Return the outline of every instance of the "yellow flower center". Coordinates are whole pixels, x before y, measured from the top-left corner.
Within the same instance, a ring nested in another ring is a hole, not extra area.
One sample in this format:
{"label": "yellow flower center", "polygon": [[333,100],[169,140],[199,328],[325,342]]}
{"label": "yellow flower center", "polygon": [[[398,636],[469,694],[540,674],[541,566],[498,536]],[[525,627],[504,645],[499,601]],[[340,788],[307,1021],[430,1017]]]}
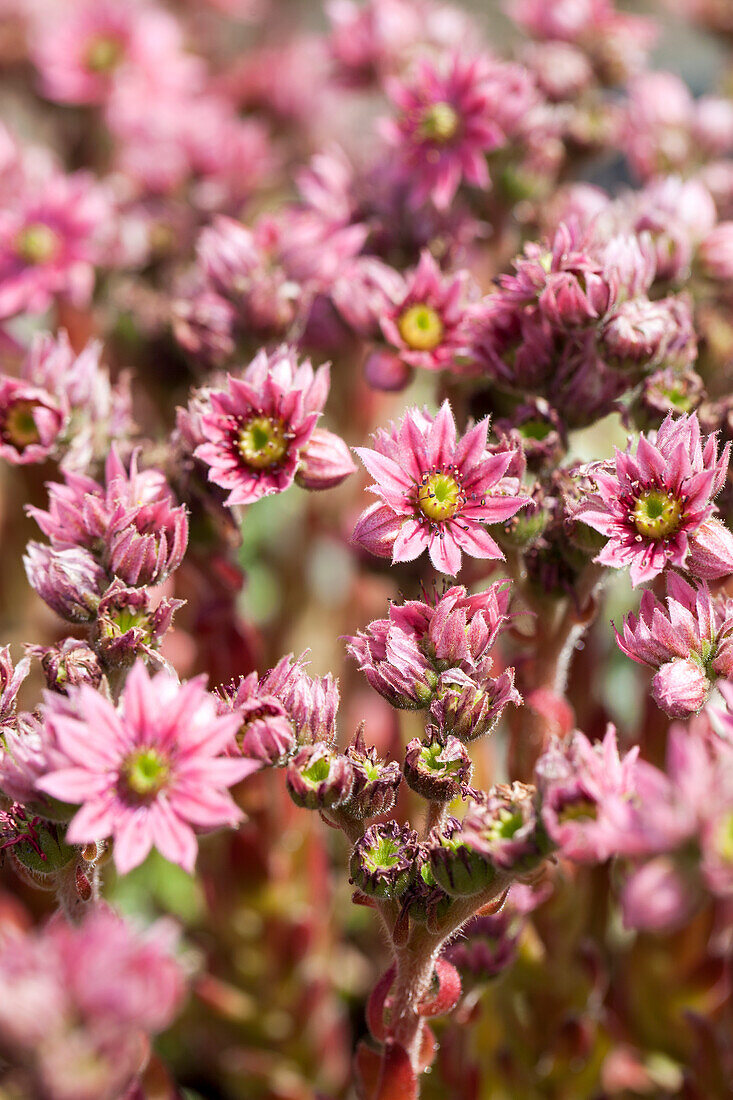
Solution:
{"label": "yellow flower center", "polygon": [[40,437],[33,413],[37,403],[30,401],[18,401],[7,410],[2,432],[4,439],[20,450],[30,445],[40,443]]}
{"label": "yellow flower center", "polygon": [[26,226],[18,235],[15,242],[15,249],[18,256],[25,262],[29,264],[41,264],[49,262],[57,254],[60,242],[57,234],[52,228],[44,223],[37,223]]}
{"label": "yellow flower center", "polygon": [[169,773],[169,763],[155,748],[149,748],[132,754],[125,763],[123,769],[124,778],[129,792],[141,800],[151,799],[165,786]]}
{"label": "yellow flower center", "polygon": [[262,416],[251,419],[240,431],[237,446],[242,457],[248,465],[257,469],[265,469],[277,464],[286,456],[288,445],[284,427],[281,421]]}
{"label": "yellow flower center", "polygon": [[437,473],[429,476],[424,480],[418,492],[417,502],[424,515],[432,521],[439,522],[449,519],[454,516],[464,502],[464,496],[460,485],[451,475],[443,473]]}
{"label": "yellow flower center", "polygon": [[90,42],[86,54],[86,66],[89,71],[102,75],[113,71],[122,60],[123,46],[119,39],[111,36],[98,36]]}
{"label": "yellow flower center", "polygon": [[448,102],[437,102],[429,107],[425,112],[421,124],[421,130],[424,137],[437,143],[447,143],[455,136],[458,130],[460,121],[459,116],[455,109]]}
{"label": "yellow flower center", "polygon": [[415,304],[404,311],[398,319],[397,326],[404,341],[410,348],[420,351],[430,351],[441,343],[444,331],[443,323],[437,311],[425,304]]}
{"label": "yellow flower center", "polygon": [[631,518],[638,532],[643,536],[655,540],[664,539],[675,533],[679,527],[682,518],[683,508],[682,504],[678,499],[657,490],[649,490],[640,495],[633,510]]}

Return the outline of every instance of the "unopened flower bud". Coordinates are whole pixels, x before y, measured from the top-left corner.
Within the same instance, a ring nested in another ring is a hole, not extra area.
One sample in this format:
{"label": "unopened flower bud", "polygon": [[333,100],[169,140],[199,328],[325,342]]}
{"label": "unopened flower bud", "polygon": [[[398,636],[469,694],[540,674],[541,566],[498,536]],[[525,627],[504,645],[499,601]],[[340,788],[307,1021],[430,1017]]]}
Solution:
{"label": "unopened flower bud", "polygon": [[350,862],[350,872],[353,883],[367,895],[384,898],[397,898],[401,896],[415,877],[419,853],[419,843],[417,834],[407,826],[400,826],[394,820],[385,823],[371,826],[357,843]]}
{"label": "unopened flower bud", "polygon": [[429,838],[429,854],[431,871],[437,884],[447,893],[454,896],[471,896],[480,892],[492,883],[496,876],[495,868],[484,852],[475,850],[469,842],[457,820],[451,819],[442,831],[434,831]]}
{"label": "unopened flower bud", "polygon": [[429,709],[442,734],[450,734],[464,742],[470,742],[491,733],[499,721],[506,705],[511,702],[517,704],[521,702],[521,697],[514,687],[513,670],[506,670],[495,680],[488,679],[479,684],[458,669],[453,669],[441,676],[436,698]]}
{"label": "unopened flower bud", "polygon": [[350,816],[360,819],[373,817],[389,812],[394,804],[402,775],[397,761],[386,762],[378,757],[376,749],[372,746],[367,749],[360,729],[353,743],[347,749],[346,754],[353,767],[354,779],[351,796],[344,809]]}
{"label": "unopened flower bud", "polygon": [[95,630],[95,645],[106,664],[111,667],[124,667],[132,665],[139,656],[161,660],[156,654],[163,636],[171,627],[174,614],[183,604],[182,600],[161,599],[154,608],[150,591],[146,588],[128,588],[122,581],[115,579],[104,594],[98,606]]}
{"label": "unopened flower bud", "polygon": [[408,386],[414,374],[414,368],[405,363],[398,355],[386,350],[375,350],[368,355],[364,365],[364,375],[367,382],[373,389],[388,392],[400,392]]}
{"label": "unopened flower bud", "polygon": [[69,687],[76,687],[85,683],[96,689],[100,685],[103,673],[97,656],[85,641],[67,637],[61,644],[50,646],[27,645],[26,649],[29,654],[39,659],[49,689],[66,694]]}
{"label": "unopened flower bud", "polygon": [[687,718],[701,709],[705,702],[712,686],[700,663],[692,658],[685,659],[679,658],[667,662],[660,667],[652,681],[652,694],[657,705],[671,717]]}
{"label": "unopened flower bud", "polygon": [[336,487],[356,469],[349,448],[341,437],[325,429],[316,428],[306,446],[300,453],[301,464],[296,475],[296,481],[302,487],[308,490],[324,490]]}
{"label": "unopened flower bud", "polygon": [[408,893],[405,897],[405,903],[412,919],[421,923],[432,924],[445,916],[453,903],[453,898],[438,885],[434,877],[430,864],[425,851],[425,860],[422,864],[414,882],[410,885]]}
{"label": "unopened flower bud", "polygon": [[436,737],[426,743],[415,737],[407,746],[403,769],[406,781],[411,788],[423,797],[432,801],[449,801],[458,796],[462,786],[469,782],[472,766],[470,756],[462,743],[455,736],[449,736],[443,741]]}
{"label": "unopened flower bud", "polygon": [[23,560],[28,580],[31,586],[54,611],[67,621],[84,622],[94,618],[100,595],[107,582],[107,578],[103,571],[88,552],[79,548],[56,550],[36,542],[30,542]]}
{"label": "unopened flower bud", "polygon": [[733,571],[733,535],[721,521],[715,518],[711,518],[703,523],[690,539],[689,544],[690,551],[686,561],[686,567],[693,575],[705,580],[711,580],[730,575]]}
{"label": "unopened flower bud", "polygon": [[323,741],[302,746],[287,767],[286,782],[289,793],[296,804],[307,809],[334,809],[346,801],[351,793],[354,778],[353,767],[346,755],[335,751]]}

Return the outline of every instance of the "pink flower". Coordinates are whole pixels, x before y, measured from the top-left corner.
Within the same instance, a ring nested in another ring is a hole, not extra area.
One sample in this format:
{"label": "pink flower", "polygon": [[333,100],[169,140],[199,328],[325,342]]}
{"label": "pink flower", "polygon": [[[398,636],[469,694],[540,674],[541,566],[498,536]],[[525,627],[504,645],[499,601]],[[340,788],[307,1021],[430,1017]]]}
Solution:
{"label": "pink flower", "polygon": [[182,1003],[186,985],[181,967],[174,958],[175,936],[171,923],[162,920],[142,934],[133,931],[120,917],[102,905],[91,910],[80,924],[69,924],[57,916],[43,927],[25,932],[5,929],[0,955],[0,979],[8,994],[0,1006],[0,1041],[4,1049],[13,1050],[13,1062],[32,1078],[32,1094],[60,1100],[106,1100],[125,1095],[140,1070],[142,1040],[169,1027]]}
{"label": "pink flower", "polygon": [[[46,697],[45,722],[51,725],[63,761],[37,781],[38,789],[62,801],[82,805],[68,827],[68,841],[81,844],[108,837],[115,839],[114,860],[120,873],[125,873],[143,861],[153,846],[165,857],[192,872],[198,847],[192,826],[205,829],[236,825],[243,815],[225,790],[259,769],[259,761],[222,755],[231,744],[239,723],[238,715],[217,715],[214,699],[205,689],[202,677],[180,684],[165,671],[150,677],[141,662],[136,663],[127,679],[118,709],[86,684],[73,692],[61,706],[50,692]],[[69,701],[76,712],[70,716]]]}
{"label": "pink flower", "polygon": [[65,177],[58,175],[47,180],[38,188],[33,188],[15,205],[4,209],[0,215],[0,317],[10,317],[26,311],[40,313],[47,309],[57,297],[66,297],[79,306],[85,306],[91,297],[94,281],[94,265],[102,260],[101,235],[112,219],[109,205],[102,192],[84,172]]}
{"label": "pink flower", "polygon": [[423,251],[418,266],[406,282],[400,298],[381,315],[381,329],[386,341],[399,351],[401,359],[410,366],[431,370],[455,367],[455,358],[466,350],[466,333],[462,325],[465,315],[464,299],[466,282],[463,272],[447,278],[443,277],[434,258],[428,251]]}
{"label": "pink flower", "polygon": [[377,516],[388,531],[378,540],[373,537],[375,516],[370,508],[361,516],[353,532],[353,540],[379,556],[392,556],[393,562],[412,561],[427,549],[435,569],[454,576],[461,568],[461,550],[477,558],[500,559],[504,555],[485,529],[484,523],[504,522],[529,501],[527,497],[515,495],[518,485],[514,479],[503,480],[512,458],[511,452],[487,453],[487,419],[472,427],[459,442],[450,405],[445,401],[434,419],[414,408],[407,411],[400,423],[387,432],[381,431],[374,437],[375,449],[359,448],[355,450],[376,482],[370,489],[382,500]]}
{"label": "pink flower", "polygon": [[212,391],[208,398],[211,411],[204,414],[201,419],[204,441],[195,451],[195,456],[210,467],[209,480],[228,491],[227,506],[249,504],[262,497],[284,491],[292,484],[302,459],[302,452],[311,438],[329,391],[329,368],[324,366],[314,371],[309,360],[299,364],[294,350],[284,346],[270,354],[261,350],[240,378],[229,374],[227,390]]}
{"label": "pink flower", "polygon": [[14,465],[42,462],[49,458],[59,443],[59,439],[68,419],[68,407],[43,390],[14,377],[0,376],[0,456]]}
{"label": "pink flower", "polygon": [[419,62],[415,81],[408,84],[394,79],[387,85],[391,99],[400,112],[397,118],[385,123],[385,132],[410,178],[416,204],[430,198],[440,210],[447,209],[462,182],[485,189],[490,185],[485,155],[503,143],[504,134],[489,114],[489,91],[485,85],[487,67],[482,59],[465,59],[455,54],[446,73],[440,73],[429,61]]}
{"label": "pink flower", "polygon": [[163,473],[154,469],[138,471],[136,453],[132,458],[128,473],[114,448],[110,451],[105,467],[105,486],[84,475],[69,472],[65,473],[65,484],[53,483],[49,485],[49,510],[45,511],[29,506],[28,511],[51,542],[54,550],[85,548],[94,553],[105,570],[130,585],[156,584],[177,568],[183,559],[188,539],[188,523],[185,507],[177,505]]}
{"label": "pink flower", "polygon": [[733,278],[733,222],[727,221],[717,224],[699,245],[698,257],[704,273],[717,280],[725,282]]}
{"label": "pink flower", "polygon": [[697,416],[693,414],[674,419],[669,414],[659,429],[654,444],[641,432],[635,453],[616,451],[615,461],[606,469],[597,467],[590,470],[599,492],[582,503],[576,517],[609,539],[595,561],[613,568],[629,567],[633,586],[651,580],[671,564],[686,570],[697,533],[714,512],[712,498],[723,486],[729,461],[730,443],[719,456],[715,435],[710,435],[703,445]]}
{"label": "pink flower", "polygon": [[177,21],[163,11],[144,5],[120,5],[113,0],[84,0],[67,8],[63,5],[56,16],[52,15],[40,21],[40,32],[34,45],[34,60],[40,72],[42,91],[47,98],[63,103],[94,104],[105,102],[112,83],[121,68],[153,68],[166,65],[182,48],[181,35]]}
{"label": "pink flower", "polygon": [[617,852],[625,833],[609,815],[609,807],[619,802],[625,803],[636,789],[638,764],[638,747],[634,747],[622,758],[619,753],[615,728],[609,725],[603,741],[593,744],[578,730],[566,742],[554,742],[537,763],[537,785],[542,801],[541,817],[548,834],[566,858],[581,862],[604,861]]}
{"label": "pink flower", "polygon": [[733,672],[733,600],[724,596],[712,597],[705,582],[699,583],[694,588],[673,571],[667,574],[667,609],[647,589],[642,595],[639,617],[629,613],[623,624],[623,636],[616,631],[616,639],[620,649],[633,660],[658,670],[652,684],[652,692],[657,703],[672,717],[688,717],[702,706],[717,676],[729,677]]}

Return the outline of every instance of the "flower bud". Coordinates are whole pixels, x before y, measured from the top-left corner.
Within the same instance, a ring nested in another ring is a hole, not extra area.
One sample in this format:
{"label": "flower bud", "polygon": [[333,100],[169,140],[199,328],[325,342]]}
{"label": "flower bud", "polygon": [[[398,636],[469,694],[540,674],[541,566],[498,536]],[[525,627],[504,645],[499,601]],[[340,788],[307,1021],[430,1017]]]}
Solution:
{"label": "flower bud", "polygon": [[351,793],[354,778],[353,767],[346,755],[334,751],[324,741],[302,746],[287,767],[286,782],[289,793],[296,805],[309,809],[334,809],[346,801]]}
{"label": "flower bud", "polygon": [[413,739],[407,746],[403,770],[408,785],[417,793],[430,801],[450,801],[459,795],[462,787],[469,782],[472,768],[472,763],[465,746],[455,737],[449,735],[444,742],[436,737],[426,743],[417,738]]}
{"label": "flower bud", "polygon": [[699,246],[698,257],[703,273],[713,279],[723,282],[727,282],[733,279],[733,221],[725,221],[720,223],[711,230]]}
{"label": "flower bud", "polygon": [[67,637],[61,644],[53,646],[44,646],[30,645],[26,647],[29,654],[39,659],[43,670],[48,688],[63,694],[68,694],[67,688],[87,684],[95,689],[100,685],[103,673],[97,656],[85,641]]}
{"label": "flower bud", "polygon": [[389,351],[383,350],[375,350],[368,355],[364,364],[364,375],[367,382],[373,389],[388,392],[400,392],[408,386],[414,374],[414,368],[403,362],[399,356]]}
{"label": "flower bud", "polygon": [[432,924],[442,919],[447,913],[453,902],[453,898],[442,889],[436,882],[426,852],[425,859],[414,882],[410,886],[404,902],[412,919],[421,923]]}
{"label": "flower bud", "polygon": [[657,705],[671,717],[687,718],[701,709],[707,698],[711,685],[700,663],[692,658],[679,658],[667,662],[660,667],[652,681],[652,694]]}
{"label": "flower bud", "polygon": [[495,867],[482,851],[477,851],[471,846],[469,838],[464,834],[460,823],[455,819],[450,819],[443,831],[433,831],[429,839],[429,849],[430,867],[436,883],[447,893],[454,896],[471,896],[480,892],[492,883],[496,876]]}
{"label": "flower bud", "polygon": [[341,437],[325,429],[316,428],[308,442],[300,454],[301,464],[296,474],[296,481],[303,488],[309,490],[324,490],[336,487],[348,476],[355,471],[356,467],[348,447]]}
{"label": "flower bud", "polygon": [[730,575],[733,571],[733,535],[721,521],[714,517],[705,521],[689,541],[690,552],[685,564],[691,574],[705,580],[711,580]]}
{"label": "flower bud", "polygon": [[162,599],[153,610],[151,594],[147,588],[127,588],[122,581],[115,579],[104,594],[98,605],[95,632],[95,644],[105,663],[111,667],[128,667],[139,657],[155,658],[160,662],[157,652],[163,636],[171,626],[174,613],[183,605],[185,601]]}
{"label": "flower bud", "polygon": [[346,754],[353,766],[354,778],[351,796],[344,807],[345,812],[357,819],[370,818],[389,812],[394,804],[402,776],[397,760],[388,762],[379,758],[374,747],[366,748],[360,729],[353,743],[348,747]]}
{"label": "flower bud", "polygon": [[538,819],[535,803],[535,787],[518,782],[508,785],[500,785],[493,788],[482,802],[473,803],[469,809],[462,824],[465,843],[482,853],[500,870],[516,874],[526,872],[534,867],[547,849],[547,842]]}
{"label": "flower bud", "polygon": [[419,855],[419,843],[417,834],[407,826],[400,826],[394,820],[371,826],[357,843],[350,862],[351,879],[356,886],[369,896],[384,898],[397,898],[403,895],[415,876]]}
{"label": "flower bud", "polygon": [[53,550],[48,546],[35,542],[30,542],[23,560],[27,577],[31,586],[54,611],[67,621],[84,622],[94,618],[100,595],[107,582],[107,577],[88,551],[77,548],[62,550]]}
{"label": "flower bud", "polygon": [[34,881],[38,875],[42,880],[62,870],[78,857],[78,850],[65,842],[64,829],[38,817],[28,819],[22,807],[15,806],[0,815],[0,847],[11,851],[14,862],[31,875]]}
{"label": "flower bud", "polygon": [[634,871],[625,882],[621,895],[621,908],[624,926],[631,929],[661,932],[677,928],[688,921],[697,901],[694,889],[669,856],[661,855],[650,860]]}
{"label": "flower bud", "polygon": [[694,369],[689,367],[680,371],[669,368],[655,372],[645,379],[638,395],[631,405],[631,413],[634,425],[643,430],[659,427],[668,414],[690,413],[696,410],[705,398],[705,390],[703,380]]}
{"label": "flower bud", "polygon": [[510,702],[517,704],[521,702],[521,697],[514,687],[513,670],[506,670],[495,680],[488,679],[480,685],[458,669],[452,669],[440,678],[437,695],[430,709],[431,715],[444,735],[450,734],[467,743],[491,733],[499,721],[506,705]]}

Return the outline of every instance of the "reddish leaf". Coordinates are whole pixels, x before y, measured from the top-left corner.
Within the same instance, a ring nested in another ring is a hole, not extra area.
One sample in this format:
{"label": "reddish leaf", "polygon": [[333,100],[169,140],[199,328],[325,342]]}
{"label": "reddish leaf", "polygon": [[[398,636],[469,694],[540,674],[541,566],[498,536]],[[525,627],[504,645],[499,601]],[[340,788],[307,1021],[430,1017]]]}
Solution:
{"label": "reddish leaf", "polygon": [[457,1003],[462,991],[460,975],[454,966],[445,959],[439,958],[435,962],[434,973],[438,983],[438,989],[434,996],[418,1005],[417,1011],[420,1016],[429,1017],[442,1015],[451,1011]]}
{"label": "reddish leaf", "polygon": [[376,1100],[376,1095],[382,1069],[382,1055],[362,1039],[357,1046],[354,1058],[354,1076],[356,1089],[359,1100]]}
{"label": "reddish leaf", "polygon": [[395,967],[393,963],[376,984],[369,997],[366,1008],[366,1022],[372,1036],[379,1041],[386,1039],[387,1031],[384,1019],[386,1001],[395,977]]}
{"label": "reddish leaf", "polygon": [[374,1100],[418,1100],[418,1087],[417,1076],[405,1049],[393,1040],[387,1039],[383,1059],[382,1074]]}

